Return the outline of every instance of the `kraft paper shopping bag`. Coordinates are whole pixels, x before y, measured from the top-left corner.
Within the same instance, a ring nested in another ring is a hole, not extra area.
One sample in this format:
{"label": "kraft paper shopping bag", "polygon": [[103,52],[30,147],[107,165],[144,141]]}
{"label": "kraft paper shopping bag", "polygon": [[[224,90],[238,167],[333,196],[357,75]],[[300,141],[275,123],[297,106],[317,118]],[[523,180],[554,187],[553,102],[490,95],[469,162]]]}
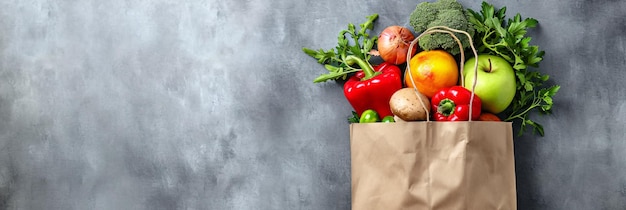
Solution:
{"label": "kraft paper shopping bag", "polygon": [[364,123],[350,125],[351,164],[352,182],[352,210],[446,209],[457,210],[463,209],[474,210],[484,210],[497,209],[512,210],[516,209],[516,191],[512,123],[508,122],[433,122]]}

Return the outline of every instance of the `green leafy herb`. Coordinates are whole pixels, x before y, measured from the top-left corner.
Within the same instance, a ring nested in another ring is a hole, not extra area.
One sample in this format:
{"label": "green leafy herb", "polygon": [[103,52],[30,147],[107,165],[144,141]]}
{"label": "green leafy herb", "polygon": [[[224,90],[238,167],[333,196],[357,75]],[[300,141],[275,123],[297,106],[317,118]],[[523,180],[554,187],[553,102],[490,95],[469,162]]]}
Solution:
{"label": "green leafy herb", "polygon": [[530,44],[531,38],[526,36],[527,29],[536,27],[538,23],[537,19],[529,18],[522,19],[519,13],[515,15],[512,19],[505,20],[506,6],[499,9],[483,1],[481,8],[479,13],[469,9],[470,16],[469,20],[474,26],[476,30],[475,43],[477,43],[479,53],[484,53],[497,55],[507,60],[514,67],[516,78],[517,92],[512,104],[507,111],[508,116],[504,121],[520,121],[521,127],[518,135],[522,135],[528,127],[526,126],[531,126],[534,134],[544,135],[543,126],[535,121],[529,119],[530,112],[537,109],[544,114],[550,114],[553,103],[552,97],[558,92],[560,86],[556,85],[549,87],[544,87],[544,83],[549,79],[549,76],[536,71],[532,71],[527,68],[532,67],[538,67],[538,65],[543,59],[544,51],[539,50],[538,46]]}
{"label": "green leafy herb", "polygon": [[352,111],[352,115],[349,117],[348,118],[348,122],[351,123],[359,123],[360,119],[360,118],[356,111]]}
{"label": "green leafy herb", "polygon": [[374,14],[367,17],[367,21],[360,25],[360,29],[357,32],[355,25],[351,23],[348,25],[348,29],[340,31],[338,38],[338,45],[334,48],[327,50],[320,49],[316,51],[308,48],[303,48],[303,51],[308,55],[318,60],[318,63],[323,64],[328,71],[328,73],[321,75],[314,80],[315,83],[341,79],[346,81],[348,74],[359,71],[360,69],[353,67],[354,62],[347,60],[346,58],[351,55],[358,57],[369,64],[369,61],[371,56],[369,53],[373,48],[377,41],[378,36],[371,37],[367,32],[368,30],[372,30],[374,26],[374,21],[378,18],[378,14]]}

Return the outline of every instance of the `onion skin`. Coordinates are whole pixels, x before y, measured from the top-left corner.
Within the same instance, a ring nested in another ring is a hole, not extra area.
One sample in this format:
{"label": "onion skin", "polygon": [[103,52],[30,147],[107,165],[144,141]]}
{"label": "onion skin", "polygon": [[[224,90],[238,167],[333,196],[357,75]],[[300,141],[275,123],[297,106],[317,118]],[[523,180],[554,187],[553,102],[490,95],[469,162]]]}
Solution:
{"label": "onion skin", "polygon": [[[385,61],[397,65],[405,63],[410,43],[414,40],[414,36],[408,28],[400,26],[394,25],[386,28],[381,32],[378,38],[378,43],[377,47],[381,57]],[[413,47],[410,58],[414,55],[417,49]]]}

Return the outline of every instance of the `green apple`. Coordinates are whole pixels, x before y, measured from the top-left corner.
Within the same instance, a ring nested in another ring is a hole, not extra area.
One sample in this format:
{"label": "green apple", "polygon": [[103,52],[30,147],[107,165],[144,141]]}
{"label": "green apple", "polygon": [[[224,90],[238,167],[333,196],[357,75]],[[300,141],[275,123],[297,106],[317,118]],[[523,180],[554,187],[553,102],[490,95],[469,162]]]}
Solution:
{"label": "green apple", "polygon": [[[489,55],[478,55],[478,62],[476,86],[474,92],[481,98],[483,110],[496,114],[497,114],[505,110],[511,103],[516,93],[516,83],[515,74],[513,69],[509,62],[499,56]],[[465,62],[463,71],[464,81],[464,86],[471,91],[474,84],[474,70],[476,59],[472,58]]]}

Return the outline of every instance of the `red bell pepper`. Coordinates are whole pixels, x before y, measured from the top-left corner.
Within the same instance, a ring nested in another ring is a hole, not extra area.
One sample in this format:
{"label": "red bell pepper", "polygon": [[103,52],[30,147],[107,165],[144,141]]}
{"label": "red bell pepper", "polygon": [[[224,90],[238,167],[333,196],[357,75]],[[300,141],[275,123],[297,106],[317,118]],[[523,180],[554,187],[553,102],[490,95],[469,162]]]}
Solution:
{"label": "red bell pepper", "polygon": [[[453,87],[444,88],[439,91],[431,98],[432,110],[436,110],[433,115],[436,121],[465,121],[469,120],[471,91],[461,86],[451,86]],[[477,120],[481,113],[481,99],[475,94],[472,102],[471,100],[472,108],[472,120]]]}
{"label": "red bell pepper", "polygon": [[368,63],[359,58],[352,56],[348,56],[346,60],[357,63],[361,69],[361,70],[347,80],[344,86],[344,94],[347,99],[359,116],[361,116],[362,112],[368,109],[372,109],[376,111],[381,118],[393,115],[390,108],[389,102],[393,94],[398,90],[402,88],[401,72],[399,67],[390,63],[384,62],[379,65],[372,68]]}

